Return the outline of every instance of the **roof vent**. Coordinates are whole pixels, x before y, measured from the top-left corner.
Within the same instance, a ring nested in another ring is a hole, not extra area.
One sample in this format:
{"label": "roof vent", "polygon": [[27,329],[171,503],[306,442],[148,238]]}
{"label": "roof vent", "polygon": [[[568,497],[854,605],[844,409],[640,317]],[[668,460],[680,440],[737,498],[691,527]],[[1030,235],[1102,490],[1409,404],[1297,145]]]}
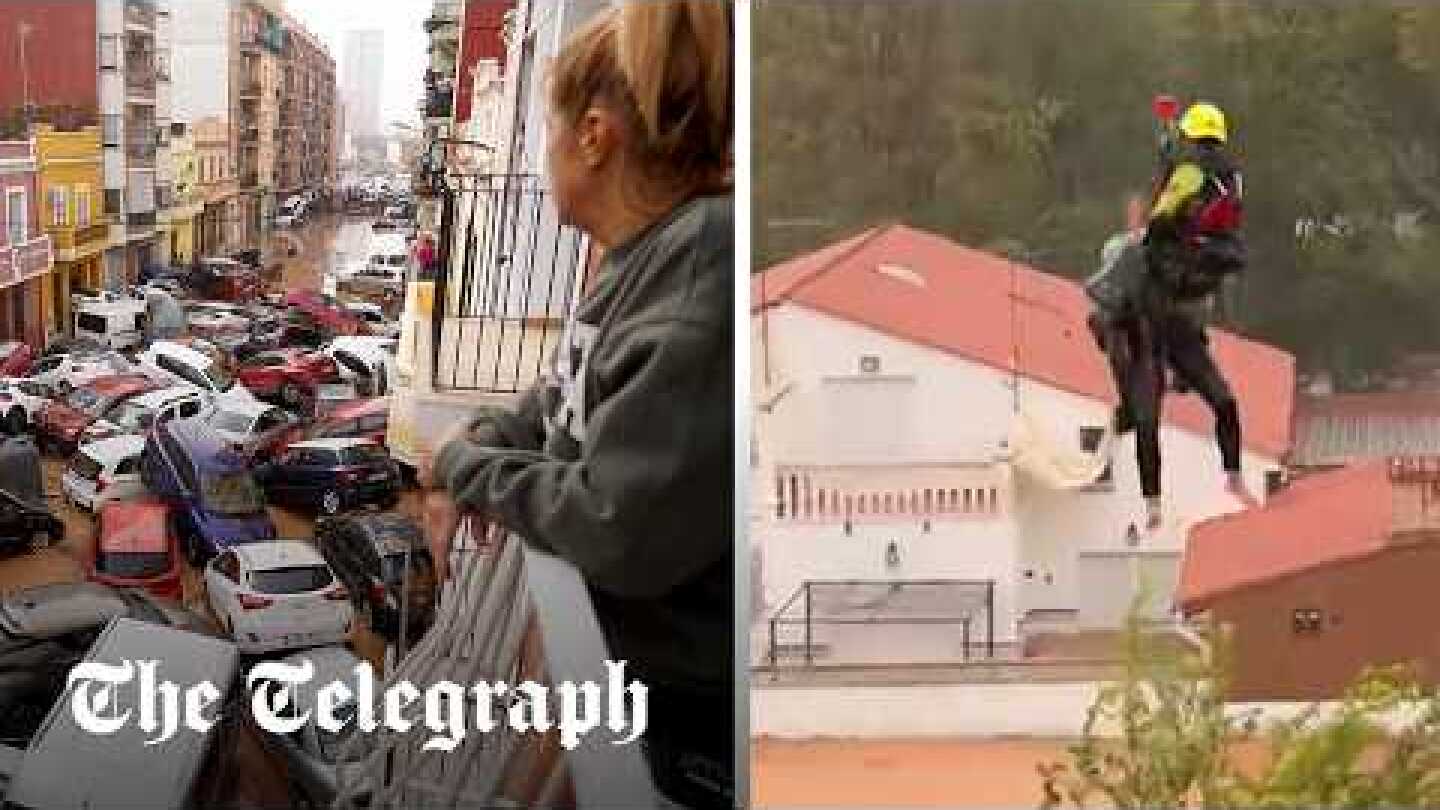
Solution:
{"label": "roof vent", "polygon": [[925,287],[926,283],[924,278],[918,271],[907,265],[895,263],[881,263],[874,269],[879,273],[888,277],[919,287]]}

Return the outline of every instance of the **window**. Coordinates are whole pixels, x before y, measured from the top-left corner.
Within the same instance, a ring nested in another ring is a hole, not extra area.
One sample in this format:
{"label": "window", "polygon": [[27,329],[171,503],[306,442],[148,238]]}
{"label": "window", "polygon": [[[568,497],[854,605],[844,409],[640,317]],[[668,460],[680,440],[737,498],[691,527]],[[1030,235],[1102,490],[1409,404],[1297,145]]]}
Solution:
{"label": "window", "polygon": [[242,471],[205,476],[202,482],[202,499],[205,507],[217,514],[224,516],[241,517],[263,513],[265,508],[263,493],[248,472]]}
{"label": "window", "polygon": [[26,214],[26,194],[24,188],[11,188],[6,191],[6,221],[9,244],[14,245],[27,241],[28,237],[28,224]]}
{"label": "window", "polygon": [[88,227],[91,223],[91,188],[86,185],[77,185],[74,190],[75,200],[75,226],[81,228]]}
{"label": "window", "polygon": [[861,373],[866,374],[877,374],[880,370],[880,358],[875,355],[861,355],[859,362],[859,368]]}
{"label": "window", "polygon": [[117,147],[122,145],[122,114],[103,114],[102,119],[102,146]]}
{"label": "window", "polygon": [[[102,316],[93,313],[83,312],[76,315],[76,326],[77,330],[100,335],[106,334],[108,324],[107,319]],[[49,369],[41,369],[42,372]]]}
{"label": "window", "polygon": [[228,553],[218,558],[216,565],[217,570],[225,577],[233,582],[238,583],[240,575],[238,559],[234,553]]}
{"label": "window", "polygon": [[170,566],[170,556],[168,552],[101,552],[96,555],[96,570],[112,576],[136,578],[157,576],[166,572]]}
{"label": "window", "polygon": [[334,579],[327,566],[321,565],[312,566],[295,566],[252,571],[249,576],[249,585],[258,592],[283,595],[305,593],[320,590],[331,585]]}
{"label": "window", "polygon": [[[1090,426],[1080,427],[1080,443],[1082,452],[1089,454],[1094,454],[1098,452],[1106,431],[1104,427]],[[1105,468],[1096,482],[1097,489],[1103,487],[1107,488],[1113,485],[1113,463],[1107,463]]]}
{"label": "window", "polygon": [[1299,608],[1294,610],[1292,619],[1293,631],[1297,634],[1312,634],[1320,632],[1323,627],[1323,611],[1316,608]]}
{"label": "window", "polygon": [[99,68],[105,70],[113,70],[119,68],[119,35],[111,34],[99,36],[99,49],[98,56]]}
{"label": "window", "polygon": [[118,215],[122,212],[123,200],[123,189],[106,189],[104,193],[104,210],[106,214],[113,215]]}

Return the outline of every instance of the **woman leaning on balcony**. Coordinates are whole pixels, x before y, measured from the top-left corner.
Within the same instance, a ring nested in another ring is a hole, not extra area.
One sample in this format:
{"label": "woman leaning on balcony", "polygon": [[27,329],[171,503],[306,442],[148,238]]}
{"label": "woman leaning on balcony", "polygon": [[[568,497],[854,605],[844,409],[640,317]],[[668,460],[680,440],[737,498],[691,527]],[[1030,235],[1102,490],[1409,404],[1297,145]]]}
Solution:
{"label": "woman leaning on balcony", "polygon": [[459,511],[485,516],[577,567],[587,584],[613,658],[626,660],[650,689],[650,726],[643,743],[658,786],[670,799],[694,807],[729,807],[733,800],[733,218],[730,177],[732,135],[731,20],[728,3],[695,1],[628,3],[602,13],[566,42],[549,76],[548,173],[560,214],[604,248],[604,261],[561,346],[556,380],[536,384],[512,410],[482,411],[421,468],[435,560],[444,561]]}

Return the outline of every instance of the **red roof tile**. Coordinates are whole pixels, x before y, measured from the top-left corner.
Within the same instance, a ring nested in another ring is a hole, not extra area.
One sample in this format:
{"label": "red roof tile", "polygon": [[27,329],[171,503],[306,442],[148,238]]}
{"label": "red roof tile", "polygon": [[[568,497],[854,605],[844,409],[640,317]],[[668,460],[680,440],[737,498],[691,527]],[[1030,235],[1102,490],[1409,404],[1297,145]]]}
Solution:
{"label": "red roof tile", "polygon": [[[903,339],[1011,372],[1017,370],[1026,377],[1064,390],[1114,403],[1115,396],[1107,365],[1084,323],[1091,306],[1080,284],[901,224],[876,229],[775,266],[752,278],[753,311],[790,302]],[[1294,391],[1294,359],[1287,352],[1222,331],[1210,331],[1216,358],[1239,399],[1246,445],[1262,455],[1278,459],[1289,449]],[[1167,396],[1165,422],[1208,435],[1214,421],[1199,396]],[[905,271],[888,274],[875,271],[882,265],[897,265],[914,275],[907,281]],[[1012,284],[1017,305],[1011,306]]]}
{"label": "red roof tile", "polygon": [[1186,610],[1202,609],[1215,596],[1335,562],[1363,557],[1381,550],[1388,542],[1395,520],[1388,458],[1365,463],[1300,479],[1270,499],[1263,508],[1213,518],[1193,526],[1187,542],[1176,599]]}

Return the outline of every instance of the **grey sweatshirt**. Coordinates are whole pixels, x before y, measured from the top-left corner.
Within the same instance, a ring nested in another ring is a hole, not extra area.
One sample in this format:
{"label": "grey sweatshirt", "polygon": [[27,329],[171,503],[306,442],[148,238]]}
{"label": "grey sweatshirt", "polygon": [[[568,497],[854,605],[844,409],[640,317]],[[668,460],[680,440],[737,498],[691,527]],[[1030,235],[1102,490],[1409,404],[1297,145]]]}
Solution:
{"label": "grey sweatshirt", "polygon": [[721,692],[733,685],[733,337],[733,201],[729,196],[699,198],[681,206],[624,245],[610,251],[561,346],[554,381],[539,383],[523,395],[514,410],[485,410],[476,416],[465,438],[448,443],[436,457],[435,473],[462,507],[486,513],[534,546],[574,563],[587,583],[613,658],[627,660],[638,677],[684,691]]}

